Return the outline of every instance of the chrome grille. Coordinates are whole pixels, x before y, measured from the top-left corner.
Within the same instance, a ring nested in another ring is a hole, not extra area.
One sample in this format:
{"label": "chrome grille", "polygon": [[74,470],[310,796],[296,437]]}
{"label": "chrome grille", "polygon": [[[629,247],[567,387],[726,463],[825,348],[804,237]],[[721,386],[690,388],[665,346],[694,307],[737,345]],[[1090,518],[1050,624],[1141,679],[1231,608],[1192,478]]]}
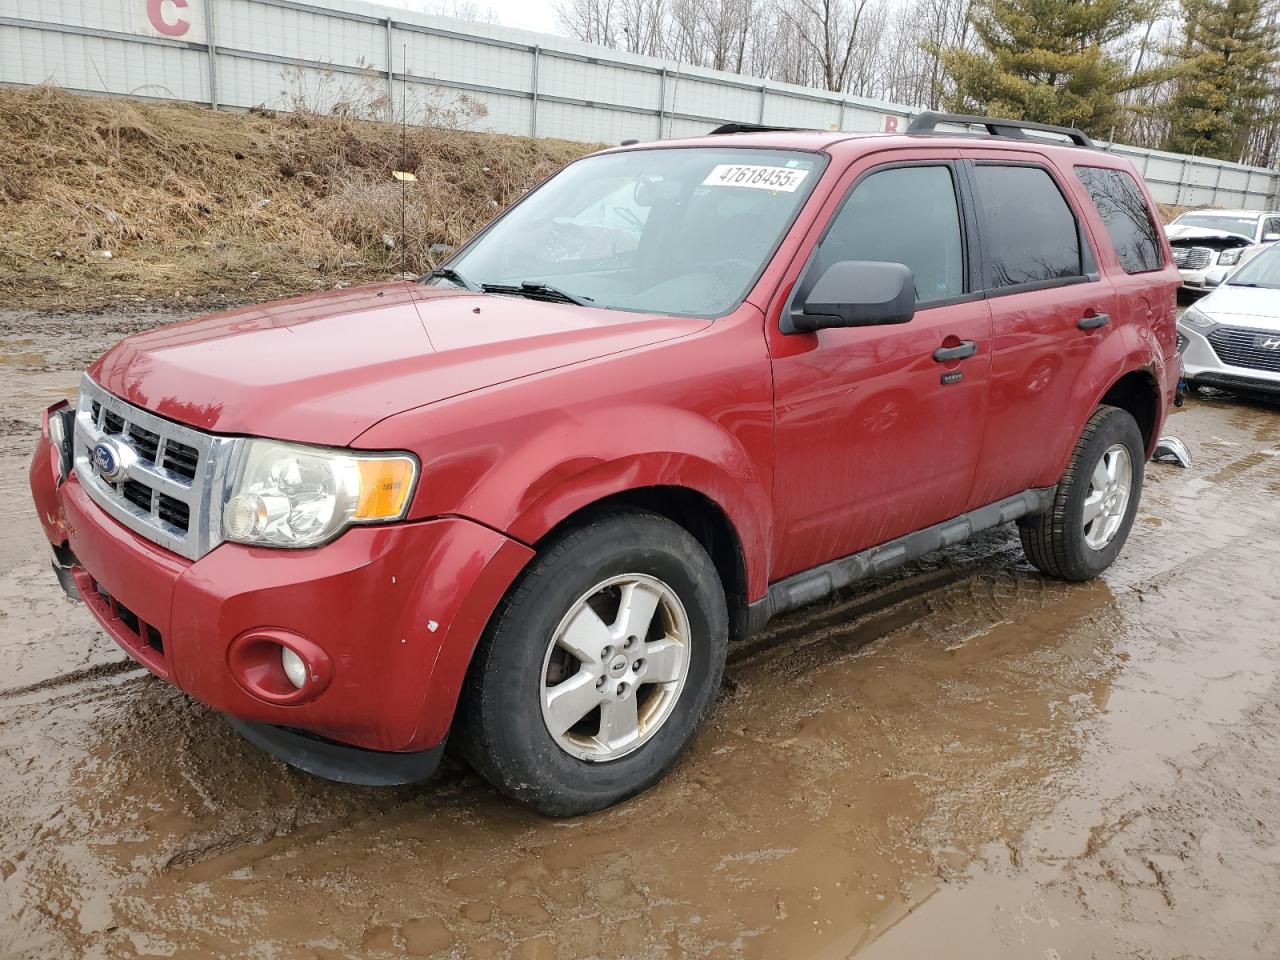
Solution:
{"label": "chrome grille", "polygon": [[1173,249],[1173,258],[1176,266],[1181,269],[1196,270],[1203,269],[1209,266],[1213,258],[1213,251],[1206,247],[1175,247]]}
{"label": "chrome grille", "polygon": [[1212,331],[1208,339],[1218,357],[1225,363],[1232,366],[1280,373],[1280,333],[1240,327],[1222,326]]}
{"label": "chrome grille", "polygon": [[[76,417],[73,451],[76,476],[90,498],[103,510],[136,533],[188,559],[198,559],[221,542],[221,512],[228,467],[238,441],[209,434],[163,418],[128,403],[104,390],[86,375],[82,382]],[[94,450],[101,445],[108,450],[102,457],[113,465],[106,475]]]}

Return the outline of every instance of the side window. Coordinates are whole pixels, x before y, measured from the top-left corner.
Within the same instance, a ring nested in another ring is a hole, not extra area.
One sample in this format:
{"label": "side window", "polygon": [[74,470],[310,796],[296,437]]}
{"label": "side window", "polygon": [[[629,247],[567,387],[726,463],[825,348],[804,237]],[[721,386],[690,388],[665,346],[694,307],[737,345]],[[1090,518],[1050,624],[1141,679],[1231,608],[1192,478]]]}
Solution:
{"label": "side window", "polygon": [[1124,171],[1099,167],[1077,166],[1076,173],[1089,195],[1103,222],[1123,268],[1129,274],[1158,270],[1163,266],[1158,229],[1152,219],[1145,199],[1132,175]]}
{"label": "side window", "polygon": [[1280,234],[1280,217],[1272,217],[1265,220],[1260,240],[1264,239],[1266,236]]}
{"label": "side window", "polygon": [[985,218],[987,229],[983,237],[983,251],[990,267],[990,284],[992,289],[1084,276],[1078,228],[1074,215],[1049,173],[1041,167],[978,163],[974,169],[978,201]]}
{"label": "side window", "polygon": [[844,260],[859,260],[903,263],[913,271],[919,304],[961,296],[964,292],[964,247],[956,190],[949,166],[922,165],[892,168],[869,174],[854,187],[832,222],[817,254],[818,275],[833,263]]}

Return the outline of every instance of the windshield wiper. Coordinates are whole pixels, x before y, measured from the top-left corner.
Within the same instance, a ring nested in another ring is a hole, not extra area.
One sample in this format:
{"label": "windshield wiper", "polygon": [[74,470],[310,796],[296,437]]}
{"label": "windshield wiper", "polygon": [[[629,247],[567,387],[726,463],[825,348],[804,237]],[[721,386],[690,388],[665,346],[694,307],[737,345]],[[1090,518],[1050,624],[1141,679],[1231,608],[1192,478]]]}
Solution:
{"label": "windshield wiper", "polygon": [[447,280],[457,284],[471,292],[482,292],[481,287],[468,280],[457,271],[450,267],[442,267],[432,270],[426,277],[433,279],[437,278]]}
{"label": "windshield wiper", "polygon": [[592,304],[592,298],[580,296],[567,292],[549,284],[537,281],[523,281],[517,285],[510,285],[487,283],[481,285],[483,292],[516,295],[553,302],[561,302],[584,306]]}

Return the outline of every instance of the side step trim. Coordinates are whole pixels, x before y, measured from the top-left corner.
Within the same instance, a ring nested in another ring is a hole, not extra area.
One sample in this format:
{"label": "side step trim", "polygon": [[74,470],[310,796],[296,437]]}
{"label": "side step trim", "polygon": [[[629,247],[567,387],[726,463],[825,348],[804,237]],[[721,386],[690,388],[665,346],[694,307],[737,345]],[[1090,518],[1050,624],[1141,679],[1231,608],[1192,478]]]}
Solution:
{"label": "side step trim", "polygon": [[1031,489],[891,541],[792,575],[771,584],[764,598],[747,606],[747,636],[759,631],[775,616],[821,599],[859,580],[881,574],[939,549],[965,540],[977,534],[1028,516],[1044,513],[1051,506],[1057,487]]}

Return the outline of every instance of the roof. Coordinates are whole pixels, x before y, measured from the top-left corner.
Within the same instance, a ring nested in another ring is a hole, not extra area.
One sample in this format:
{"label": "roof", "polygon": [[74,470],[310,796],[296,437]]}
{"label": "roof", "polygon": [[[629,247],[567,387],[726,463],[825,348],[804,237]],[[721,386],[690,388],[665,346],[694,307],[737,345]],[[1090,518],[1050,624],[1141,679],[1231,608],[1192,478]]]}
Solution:
{"label": "roof", "polygon": [[1125,157],[1101,150],[1082,147],[1054,139],[1032,136],[1017,138],[965,133],[893,133],[803,130],[771,130],[759,132],[707,135],[691,138],[639,142],[615,149],[636,149],[701,147],[711,149],[779,149],[826,152],[847,157],[862,150],[912,146],[924,146],[971,150],[977,148],[1013,150],[1031,149],[1056,155],[1063,162],[1084,162],[1100,166],[1131,167]]}

